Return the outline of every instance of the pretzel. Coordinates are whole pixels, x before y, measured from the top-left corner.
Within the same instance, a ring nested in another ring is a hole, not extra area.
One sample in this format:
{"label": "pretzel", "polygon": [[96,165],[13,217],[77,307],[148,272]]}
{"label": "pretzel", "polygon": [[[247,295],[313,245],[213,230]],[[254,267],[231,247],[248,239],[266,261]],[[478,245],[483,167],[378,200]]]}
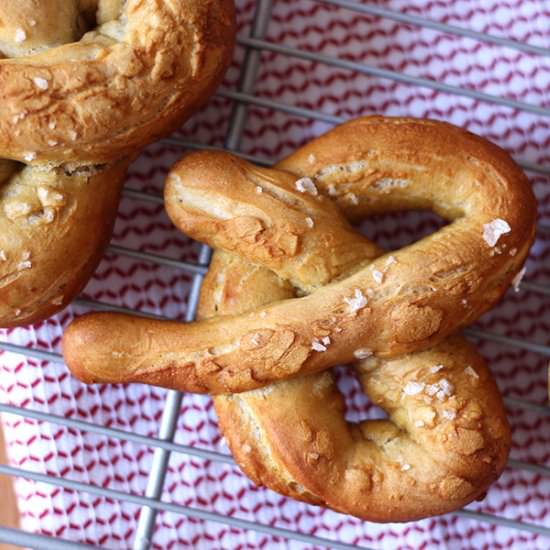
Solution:
{"label": "pretzel", "polygon": [[[299,287],[301,296],[277,301],[239,314],[222,316],[189,324],[153,320],[112,313],[93,313],[76,320],[64,335],[64,356],[73,373],[86,383],[142,382],[189,392],[232,393],[259,388],[271,382],[321,371],[340,363],[352,362],[365,349],[384,360],[431,348],[467,324],[473,322],[499,300],[525,260],[535,232],[536,204],[526,177],[504,151],[480,138],[443,122],[369,117],[342,125],[311,142],[280,163],[275,170],[257,168],[224,153],[195,153],[184,158],[169,175],[165,194],[167,210],[177,226],[191,236],[273,271],[285,286]],[[452,223],[432,235],[396,252],[381,255],[377,247],[364,241],[338,213],[342,209],[350,222],[375,213],[412,208],[430,208]],[[365,254],[363,262],[356,263],[356,248]]]}
{"label": "pretzel", "polygon": [[139,148],[176,128],[211,95],[229,62],[234,36],[234,9],[231,0],[173,0],[165,3],[152,0],[4,0],[0,4],[0,189],[0,327],[9,327],[39,321],[61,309],[82,289],[100,259],[111,232],[126,167]]}

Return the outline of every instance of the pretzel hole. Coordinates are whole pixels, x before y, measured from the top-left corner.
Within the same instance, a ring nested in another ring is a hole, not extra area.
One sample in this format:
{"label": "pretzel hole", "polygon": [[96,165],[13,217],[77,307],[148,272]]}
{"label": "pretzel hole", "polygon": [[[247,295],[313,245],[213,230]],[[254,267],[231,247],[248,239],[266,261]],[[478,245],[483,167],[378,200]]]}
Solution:
{"label": "pretzel hole", "polygon": [[385,250],[397,250],[420,240],[436,232],[450,223],[430,210],[408,210],[370,216],[359,223],[355,228]]}
{"label": "pretzel hole", "polygon": [[333,368],[333,372],[337,387],[343,397],[345,405],[345,418],[347,422],[354,424],[358,424],[366,420],[381,419],[387,419],[388,415],[385,411],[373,403],[364,392],[354,367],[350,365],[344,365]]}

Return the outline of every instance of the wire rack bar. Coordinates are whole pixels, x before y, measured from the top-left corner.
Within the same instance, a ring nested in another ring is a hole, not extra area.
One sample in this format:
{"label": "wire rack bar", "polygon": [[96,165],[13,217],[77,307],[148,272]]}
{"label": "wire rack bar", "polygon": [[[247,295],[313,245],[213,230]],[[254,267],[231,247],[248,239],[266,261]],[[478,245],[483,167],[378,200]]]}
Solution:
{"label": "wire rack bar", "polygon": [[[160,511],[169,512],[197,519],[226,525],[237,528],[261,533],[272,536],[340,550],[357,550],[356,546],[281,528],[273,527],[267,525],[186,506],[173,504],[163,501],[116,490],[99,487],[58,477],[41,474],[9,466],[0,465],[0,475],[5,475],[27,479],[37,482],[51,485],[78,492],[82,492],[102,497],[134,504],[138,506],[142,506],[144,510],[150,508]],[[373,550],[364,547],[360,547],[366,550]]]}
{"label": "wire rack bar", "polygon": [[7,544],[14,545],[39,550],[106,550],[96,546],[78,543],[48,536],[28,533],[22,530],[3,527],[0,526],[0,542]]}
{"label": "wire rack bar", "polygon": [[108,252],[129,257],[135,259],[161,265],[179,269],[200,275],[204,275],[208,269],[208,265],[199,260],[198,264],[179,260],[148,252],[144,252],[128,248],[118,245],[110,245],[107,250]]}
{"label": "wire rack bar", "polygon": [[[224,151],[229,151],[238,156],[256,164],[269,167],[274,165],[274,161],[265,158],[260,156],[243,153],[237,150],[232,150],[215,146],[205,145],[195,142],[190,142],[176,138],[168,140],[163,140],[171,145],[186,148],[192,148],[197,150]],[[515,162],[526,171],[537,173],[543,175],[550,176],[550,166],[544,166],[531,161],[519,158],[514,158]],[[285,111],[286,105],[277,103],[278,107],[273,107],[274,110]],[[145,193],[129,188],[125,188],[131,190],[130,194],[140,195],[138,194],[149,195],[149,193]],[[150,194],[151,200],[154,196],[156,202],[162,200],[158,194]],[[339,123],[349,120],[344,117],[338,117]],[[145,200],[149,200],[148,196],[141,197]],[[319,113],[316,111],[310,111],[313,113]]]}
{"label": "wire rack bar", "polygon": [[516,529],[542,535],[546,537],[550,537],[550,528],[526,522],[505,518],[500,516],[496,516],[485,513],[463,509],[455,513],[457,516],[461,517],[489,523],[495,525]]}
{"label": "wire rack bar", "polygon": [[[164,449],[157,449],[154,455],[146,496],[160,500],[165,480],[170,456],[170,452]],[[182,394],[178,392],[173,391],[168,394],[166,406],[161,421],[160,438],[173,441],[175,434],[179,412],[181,408]],[[158,510],[153,507],[144,507],[141,512],[134,545],[134,550],[147,550],[151,546],[155,523]],[[241,103],[233,106],[225,143],[228,149],[238,149],[245,126],[248,109]],[[260,54],[247,48],[241,72],[241,81],[238,89],[251,94],[255,89],[260,60]],[[253,37],[262,38],[267,31],[271,14],[271,0],[265,0],[257,4],[251,31]],[[188,301],[187,320],[191,321],[195,318],[198,302],[200,289],[204,273],[198,273],[194,278],[191,296]],[[208,246],[202,245],[200,255],[202,264],[208,263],[210,256],[210,250]]]}
{"label": "wire rack bar", "polygon": [[479,339],[483,339],[503,344],[543,355],[543,356],[550,357],[550,346],[529,341],[525,341],[520,339],[494,333],[475,328],[468,328],[463,331],[468,335]]}
{"label": "wire rack bar", "polygon": [[322,54],[303,50],[254,38],[242,37],[238,40],[241,45],[310,61],[322,63],[330,66],[349,70],[368,75],[451,94],[489,103],[501,105],[509,108],[531,113],[550,118],[550,109],[545,107],[519,101],[509,98],[495,95],[468,88],[447,84],[422,77],[418,77],[395,71],[353,61],[336,58]]}
{"label": "wire rack bar", "polygon": [[[147,498],[156,501],[160,500],[170,457],[170,451],[159,447],[154,454],[147,486],[145,494]],[[172,442],[175,436],[178,418],[182,402],[182,394],[172,390],[167,393],[165,407],[160,421],[159,432],[159,439]],[[147,505],[142,508],[138,522],[134,543],[134,550],[146,550],[150,548],[158,509]],[[194,320],[196,312],[203,275],[199,273],[194,276],[189,296],[186,317],[186,321],[190,322]],[[208,247],[202,246],[199,256],[199,263],[207,263],[210,255]]]}
{"label": "wire rack bar", "polygon": [[[140,505],[145,509],[149,507],[154,508],[158,511],[170,512],[206,521],[210,521],[227,525],[241,529],[246,529],[271,535],[312,544],[317,544],[329,548],[348,550],[357,549],[357,545],[351,545],[280,528],[272,527],[267,525],[186,506],[172,504],[167,502],[120,491],[100,487],[53,476],[33,472],[15,467],[0,465],[0,474],[23,478],[75,491],[84,492],[98,496]],[[534,524],[463,509],[452,514],[488,523],[500,525],[515,529],[533,532],[550,538],[550,528]]]}
{"label": "wire rack bar", "polygon": [[315,0],[319,3],[327,4],[344,8],[349,10],[403,23],[430,29],[447,34],[470,38],[475,40],[532,54],[544,56],[550,56],[550,49],[516,41],[508,38],[492,35],[462,27],[443,23],[433,20],[401,12],[397,12],[369,4],[362,4],[354,1],[344,0]]}
{"label": "wire rack bar", "polygon": [[[157,438],[137,434],[120,429],[110,428],[89,422],[64,417],[45,412],[32,410],[10,405],[0,404],[0,413],[15,415],[62,426],[69,428],[124,441],[128,441],[151,448],[159,448],[176,453],[195,457],[201,459],[237,466],[232,456],[218,452],[186,445],[179,444]],[[509,459],[508,466],[513,469],[535,473],[546,476],[550,476],[550,467],[526,462],[513,459]]]}

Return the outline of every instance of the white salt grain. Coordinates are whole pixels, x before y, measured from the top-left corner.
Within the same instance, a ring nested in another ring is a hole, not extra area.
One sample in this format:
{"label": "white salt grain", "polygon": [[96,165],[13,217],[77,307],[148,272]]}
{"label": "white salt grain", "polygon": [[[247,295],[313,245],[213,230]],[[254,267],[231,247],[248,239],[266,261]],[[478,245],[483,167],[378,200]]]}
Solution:
{"label": "white salt grain", "polygon": [[510,232],[511,228],[508,223],[504,220],[498,218],[488,223],[483,225],[483,238],[489,246],[494,247],[497,243],[501,236]]}

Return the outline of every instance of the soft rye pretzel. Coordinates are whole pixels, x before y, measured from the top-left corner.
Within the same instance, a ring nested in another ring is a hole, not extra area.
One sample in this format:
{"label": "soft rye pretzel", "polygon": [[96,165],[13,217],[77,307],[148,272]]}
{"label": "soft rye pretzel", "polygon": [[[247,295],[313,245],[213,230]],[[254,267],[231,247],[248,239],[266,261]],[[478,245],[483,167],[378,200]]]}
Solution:
{"label": "soft rye pretzel", "polygon": [[0,327],[8,327],[42,320],[62,308],[81,290],[96,266],[109,239],[116,213],[121,184],[129,161],[138,148],[179,126],[213,91],[228,64],[234,39],[234,8],[231,0],[173,0],[164,3],[153,0],[3,0],[0,4],[0,90]]}
{"label": "soft rye pretzel", "polygon": [[[219,393],[246,391],[274,381],[318,371],[353,360],[356,351],[367,348],[379,358],[391,358],[431,348],[459,328],[473,322],[500,299],[525,260],[535,232],[536,204],[526,177],[505,152],[475,135],[441,122],[369,117],[342,125],[310,143],[280,163],[277,170],[260,169],[221,153],[199,153],[186,157],[170,174],[165,194],[168,212],[177,225],[190,236],[241,255],[253,264],[265,266],[286,282],[302,289],[305,297],[282,300],[238,315],[223,316],[189,324],[151,320],[111,313],[92,313],[73,322],[64,336],[64,356],[73,373],[85,382],[141,382],[188,391]],[[378,248],[363,241],[339,215],[331,199],[344,211],[349,220],[384,211],[428,207],[452,223],[432,235],[398,251],[378,257]],[[326,336],[331,340],[325,352],[313,344]],[[363,250],[365,261],[354,266],[356,249]]]}

